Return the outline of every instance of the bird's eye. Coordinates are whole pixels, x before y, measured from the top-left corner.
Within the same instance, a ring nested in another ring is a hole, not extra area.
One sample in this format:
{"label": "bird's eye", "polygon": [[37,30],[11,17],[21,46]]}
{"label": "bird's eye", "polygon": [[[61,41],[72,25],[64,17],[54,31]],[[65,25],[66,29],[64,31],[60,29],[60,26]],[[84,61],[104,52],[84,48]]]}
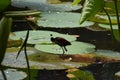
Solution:
{"label": "bird's eye", "polygon": [[49,35],[52,36],[52,34]]}

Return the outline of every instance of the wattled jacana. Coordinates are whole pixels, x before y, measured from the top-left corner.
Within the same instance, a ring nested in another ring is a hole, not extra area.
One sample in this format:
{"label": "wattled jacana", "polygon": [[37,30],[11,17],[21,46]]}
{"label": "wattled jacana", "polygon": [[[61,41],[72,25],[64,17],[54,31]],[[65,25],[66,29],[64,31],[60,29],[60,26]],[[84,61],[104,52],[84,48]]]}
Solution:
{"label": "wattled jacana", "polygon": [[66,50],[67,52],[67,50],[66,46],[69,45],[71,45],[71,43],[65,39],[61,37],[55,37],[55,38],[51,35],[53,34],[50,34],[51,38],[51,41],[56,44],[60,46],[61,47],[63,51],[63,56]]}

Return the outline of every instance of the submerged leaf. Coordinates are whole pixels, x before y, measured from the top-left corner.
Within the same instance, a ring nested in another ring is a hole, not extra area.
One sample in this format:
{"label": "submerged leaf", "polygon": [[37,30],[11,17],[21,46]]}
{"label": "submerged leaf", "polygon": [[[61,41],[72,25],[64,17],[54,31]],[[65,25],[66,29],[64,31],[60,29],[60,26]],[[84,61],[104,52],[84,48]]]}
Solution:
{"label": "submerged leaf", "polygon": [[68,71],[68,74],[71,74],[75,76],[69,79],[71,80],[95,80],[93,75],[89,72],[81,70],[77,70],[73,71]]}
{"label": "submerged leaf", "polygon": [[3,17],[0,22],[0,52],[1,50],[0,55],[0,65],[4,57],[7,46],[8,39],[11,28],[12,22],[12,18],[7,17]]}
{"label": "submerged leaf", "polygon": [[80,20],[80,24],[81,24],[86,20],[93,16],[101,10],[103,9],[104,5],[104,0],[86,0],[83,8],[82,13]]}

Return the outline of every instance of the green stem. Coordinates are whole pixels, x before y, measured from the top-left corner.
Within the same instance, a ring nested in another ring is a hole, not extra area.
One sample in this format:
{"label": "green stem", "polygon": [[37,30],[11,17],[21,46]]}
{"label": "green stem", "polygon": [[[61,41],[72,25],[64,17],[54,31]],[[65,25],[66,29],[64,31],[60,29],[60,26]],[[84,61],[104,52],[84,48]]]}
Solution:
{"label": "green stem", "polygon": [[2,65],[0,65],[0,67],[4,80],[7,80],[7,78],[3,69]]}
{"label": "green stem", "polygon": [[30,70],[30,66],[27,54],[27,51],[26,46],[27,48],[26,44],[27,46],[27,42],[29,35],[29,29],[28,29],[26,37],[26,42],[24,46],[25,57],[26,59],[28,72],[28,76],[29,80],[31,80],[31,75]]}
{"label": "green stem", "polygon": [[108,17],[110,26],[112,36],[113,42],[114,46],[115,44],[115,38],[113,32],[112,22],[110,16],[107,11],[103,8],[104,11]]}
{"label": "green stem", "polygon": [[117,3],[117,0],[114,0],[115,9],[116,13],[116,15],[118,26],[119,34],[120,32],[120,24],[119,15]]}
{"label": "green stem", "polygon": [[29,29],[28,29],[25,40],[24,41],[24,42],[21,47],[19,51],[18,52],[16,59],[17,59],[19,55],[23,48],[24,48],[25,55],[27,66],[28,76],[28,80],[31,80],[30,67],[28,58],[27,53],[26,46],[27,48],[26,44],[27,46],[27,42],[29,35]]}

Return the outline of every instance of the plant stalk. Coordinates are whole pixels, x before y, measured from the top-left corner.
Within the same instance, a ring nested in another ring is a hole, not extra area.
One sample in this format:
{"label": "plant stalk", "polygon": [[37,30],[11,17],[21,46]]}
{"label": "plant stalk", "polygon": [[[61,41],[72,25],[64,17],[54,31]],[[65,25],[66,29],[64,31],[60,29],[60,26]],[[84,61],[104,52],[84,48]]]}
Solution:
{"label": "plant stalk", "polygon": [[4,80],[7,80],[7,78],[3,69],[3,66],[1,64],[0,67]]}
{"label": "plant stalk", "polygon": [[119,34],[120,32],[120,24],[119,13],[118,9],[117,0],[113,0],[114,2],[115,7],[116,15],[118,26]]}

